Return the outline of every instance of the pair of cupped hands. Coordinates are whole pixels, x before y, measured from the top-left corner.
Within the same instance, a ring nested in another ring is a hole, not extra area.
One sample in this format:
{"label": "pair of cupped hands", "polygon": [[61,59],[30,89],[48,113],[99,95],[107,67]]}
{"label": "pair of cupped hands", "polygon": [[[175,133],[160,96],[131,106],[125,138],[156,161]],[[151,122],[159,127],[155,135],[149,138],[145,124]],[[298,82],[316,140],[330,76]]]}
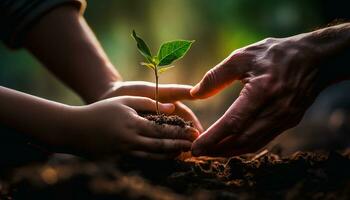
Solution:
{"label": "pair of cupped hands", "polygon": [[[186,120],[192,121],[195,126],[183,129],[176,126],[164,125],[160,126],[139,116],[137,112],[154,112],[155,108],[154,93],[156,87],[153,83],[138,81],[132,82],[116,82],[111,87],[101,98],[103,100],[86,107],[86,116],[97,116],[84,122],[99,124],[100,129],[107,130],[95,137],[88,146],[102,153],[115,151],[134,156],[152,159],[166,159],[173,158],[183,151],[191,151],[194,156],[206,155],[211,156],[231,156],[256,151],[264,146],[271,140],[283,131],[298,124],[306,110],[312,103],[323,87],[315,82],[318,77],[318,71],[317,64],[323,55],[320,51],[300,36],[293,37],[280,39],[269,38],[235,51],[228,57],[205,74],[202,80],[195,86],[171,84],[161,84],[159,88],[160,112],[169,115],[178,115]],[[239,96],[219,119],[205,131],[193,112],[179,100],[191,100],[204,99],[214,95],[236,80],[240,80],[244,85]],[[99,127],[94,130],[85,131],[99,131]]]}

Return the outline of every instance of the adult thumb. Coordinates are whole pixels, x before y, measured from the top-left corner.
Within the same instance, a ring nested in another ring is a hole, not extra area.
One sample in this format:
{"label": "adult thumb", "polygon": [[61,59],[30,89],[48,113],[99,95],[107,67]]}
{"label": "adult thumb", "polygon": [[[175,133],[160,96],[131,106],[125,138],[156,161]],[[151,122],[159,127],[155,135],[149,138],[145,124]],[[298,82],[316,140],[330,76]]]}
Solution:
{"label": "adult thumb", "polygon": [[235,80],[237,76],[235,71],[231,69],[232,67],[231,65],[227,64],[221,64],[221,63],[216,66],[207,72],[199,83],[194,86],[190,91],[190,94],[195,98],[204,99],[202,98],[207,98],[216,94],[223,89],[229,85]]}

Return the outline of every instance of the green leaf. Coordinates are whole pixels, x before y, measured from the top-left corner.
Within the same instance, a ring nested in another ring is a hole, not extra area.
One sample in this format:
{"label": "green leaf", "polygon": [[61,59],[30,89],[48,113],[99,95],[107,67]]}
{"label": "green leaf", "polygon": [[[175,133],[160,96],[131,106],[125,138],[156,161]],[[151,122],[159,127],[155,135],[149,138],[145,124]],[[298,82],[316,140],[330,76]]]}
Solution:
{"label": "green leaf", "polygon": [[137,47],[140,53],[150,62],[152,62],[152,56],[150,51],[146,43],[141,38],[137,36],[136,32],[133,29],[132,36],[135,40],[137,43]]}
{"label": "green leaf", "polygon": [[161,74],[166,71],[176,66],[170,66],[168,67],[163,67],[158,70],[158,73]]}
{"label": "green leaf", "polygon": [[153,70],[155,70],[156,67],[151,63],[147,63],[141,62],[140,64],[149,68]]}
{"label": "green leaf", "polygon": [[178,41],[173,41],[167,42],[163,44],[162,45],[159,50],[158,53],[157,57],[159,61],[159,66],[163,66],[171,64],[174,61],[183,57],[189,49],[194,41],[184,40],[176,40]]}

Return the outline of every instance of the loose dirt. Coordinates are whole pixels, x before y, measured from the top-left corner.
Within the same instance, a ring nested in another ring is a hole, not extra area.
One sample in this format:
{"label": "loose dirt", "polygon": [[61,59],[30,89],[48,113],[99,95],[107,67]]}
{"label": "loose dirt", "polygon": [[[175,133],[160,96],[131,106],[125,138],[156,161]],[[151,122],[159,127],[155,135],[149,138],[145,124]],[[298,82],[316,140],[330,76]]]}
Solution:
{"label": "loose dirt", "polygon": [[227,158],[197,157],[183,156],[183,160],[163,161],[149,161],[130,158],[121,160],[112,159],[108,160],[91,162],[77,158],[61,159],[53,158],[47,162],[26,165],[9,171],[0,178],[0,199],[117,199],[350,199],[350,150],[341,153],[333,152],[298,152],[288,157],[282,158],[277,155],[265,151],[259,154],[252,154]]}
{"label": "loose dirt", "polygon": [[154,121],[156,124],[161,125],[165,124],[178,126],[182,128],[186,127],[184,126],[189,126],[193,127],[193,126],[192,122],[188,121],[186,121],[182,118],[176,115],[171,115],[169,116],[162,114],[157,115],[153,114],[146,114],[142,113],[141,116],[151,121]]}

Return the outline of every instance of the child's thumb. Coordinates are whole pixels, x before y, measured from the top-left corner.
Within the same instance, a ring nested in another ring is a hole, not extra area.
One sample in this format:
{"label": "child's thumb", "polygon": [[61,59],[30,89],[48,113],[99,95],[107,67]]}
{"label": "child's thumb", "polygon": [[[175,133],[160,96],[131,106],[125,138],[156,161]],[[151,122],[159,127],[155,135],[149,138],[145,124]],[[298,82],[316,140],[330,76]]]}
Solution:
{"label": "child's thumb", "polygon": [[[146,112],[156,112],[156,109],[157,105],[155,100],[148,98],[144,97],[140,97],[132,96],[134,97],[129,97],[125,104],[130,107],[137,111]],[[171,103],[159,103],[161,102],[158,103],[159,111],[162,113],[166,114],[170,114],[174,112],[175,110],[175,105]]]}

